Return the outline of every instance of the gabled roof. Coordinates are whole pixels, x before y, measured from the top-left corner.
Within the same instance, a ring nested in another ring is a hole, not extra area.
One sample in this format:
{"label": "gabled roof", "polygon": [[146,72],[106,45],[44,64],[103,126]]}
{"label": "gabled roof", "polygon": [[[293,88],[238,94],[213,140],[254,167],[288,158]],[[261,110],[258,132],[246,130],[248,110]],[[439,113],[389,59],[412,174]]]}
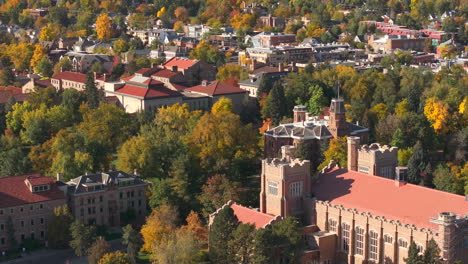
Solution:
{"label": "gabled roof", "polygon": [[119,179],[125,178],[134,179],[134,184],[148,184],[142,180],[134,174],[128,174],[122,171],[111,171],[109,172],[105,172],[94,174],[89,174],[80,176],[76,178],[71,179],[67,184],[70,192],[77,194],[78,193],[86,192],[85,186],[94,185],[94,186],[99,185],[103,185],[105,186],[114,184],[118,184]]}
{"label": "gabled roof", "polygon": [[159,97],[180,96],[181,96],[179,92],[163,87],[152,88],[148,88],[127,84],[126,84],[121,88],[114,92],[117,93],[133,96],[147,99]]}
{"label": "gabled roof", "polygon": [[335,205],[341,205],[347,208],[353,208],[363,212],[369,212],[376,216],[383,216],[391,220],[398,220],[404,224],[413,224],[420,228],[438,229],[438,225],[429,221],[432,219],[436,219],[441,212],[452,212],[456,214],[461,218],[468,214],[468,201],[462,196],[408,183],[400,187],[396,186],[394,180],[347,170],[335,168],[324,174],[313,184],[312,191],[315,196],[318,200],[327,201]]}
{"label": "gabled roof", "polygon": [[244,224],[249,223],[247,224],[252,224],[254,225],[256,229],[264,228],[268,225],[280,219],[281,219],[281,217],[263,213],[258,211],[255,209],[249,208],[239,205],[235,203],[233,203],[229,206],[233,209],[234,213],[240,222]]}
{"label": "gabled roof", "polygon": [[[11,207],[23,205],[32,203],[43,202],[51,200],[65,199],[64,193],[57,186],[52,178],[43,177],[38,174],[29,174],[20,176],[8,177],[0,178],[0,208]],[[33,177],[33,182],[37,183],[38,181],[42,184],[50,183],[50,189],[46,191],[35,192],[31,192],[29,188],[25,183],[25,180],[29,177]]]}
{"label": "gabled roof", "polygon": [[195,92],[210,95],[219,95],[226,94],[243,93],[247,93],[247,91],[238,87],[238,86],[226,83],[224,82],[212,81],[210,82],[206,82],[206,86],[202,84],[185,89],[185,91]]}
{"label": "gabled roof", "polygon": [[86,75],[82,73],[77,72],[65,71],[63,72],[61,72],[53,76],[52,79],[66,80],[71,81],[82,83],[85,83],[86,81]]}
{"label": "gabled roof", "polygon": [[198,62],[198,60],[194,60],[186,58],[181,58],[173,57],[162,65],[167,68],[172,68],[173,66],[177,66],[179,70],[180,69],[184,69],[185,70],[189,68]]}
{"label": "gabled roof", "polygon": [[162,70],[161,70],[153,74],[152,75],[152,76],[164,78],[170,78],[177,75],[178,74],[179,74],[178,72],[174,72],[170,70],[164,69]]}

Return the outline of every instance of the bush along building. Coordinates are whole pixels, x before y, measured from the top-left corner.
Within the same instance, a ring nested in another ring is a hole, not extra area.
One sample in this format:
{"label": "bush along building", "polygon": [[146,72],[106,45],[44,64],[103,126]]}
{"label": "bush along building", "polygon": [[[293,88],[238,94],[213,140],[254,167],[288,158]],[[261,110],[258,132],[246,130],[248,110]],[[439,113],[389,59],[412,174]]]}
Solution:
{"label": "bush along building", "polygon": [[[455,263],[458,259],[462,263],[468,263],[468,252],[466,243],[468,238],[468,200],[463,196],[458,195],[407,183],[407,167],[397,167],[396,148],[376,144],[359,146],[359,137],[348,137],[348,169],[343,169],[335,165],[333,161],[316,176],[310,175],[310,161],[294,159],[288,154],[294,150],[293,146],[282,146],[282,158],[266,159],[262,161],[260,209],[242,208],[235,204],[229,204],[241,223],[253,223],[258,228],[263,228],[273,221],[279,221],[288,216],[296,217],[303,226],[303,233],[307,245],[301,257],[301,263],[405,263],[404,259],[408,257],[409,246],[413,241],[421,252],[426,249],[432,238],[438,245],[443,263]],[[287,256],[279,256],[271,263],[282,263]],[[211,217],[217,217],[215,212]]]}
{"label": "bush along building", "polygon": [[149,184],[141,179],[135,174],[130,174],[120,171],[111,171],[94,174],[88,174],[72,179],[64,184],[61,188],[66,195],[68,204],[74,217],[82,221],[83,223],[104,226],[120,226],[130,221],[134,221],[138,223],[143,223],[146,216],[146,189]]}
{"label": "bush along building", "polygon": [[348,136],[356,136],[360,138],[360,141],[364,143],[368,141],[369,129],[346,121],[344,101],[342,98],[333,98],[331,103],[328,116],[321,118],[317,116],[309,116],[305,106],[295,106],[293,111],[294,115],[293,123],[283,124],[271,129],[267,130],[264,135],[265,147],[265,157],[270,158],[277,157],[280,151],[282,146],[289,145],[297,146],[299,142],[303,141],[306,143],[312,141],[316,141],[329,140],[333,138]]}

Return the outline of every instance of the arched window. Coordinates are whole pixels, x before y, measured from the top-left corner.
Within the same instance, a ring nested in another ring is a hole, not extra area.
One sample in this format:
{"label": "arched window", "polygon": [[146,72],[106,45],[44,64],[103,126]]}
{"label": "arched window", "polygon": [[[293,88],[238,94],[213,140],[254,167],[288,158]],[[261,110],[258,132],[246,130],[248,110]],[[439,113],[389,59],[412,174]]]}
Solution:
{"label": "arched window", "polygon": [[350,238],[350,225],[346,223],[342,223],[341,235],[342,239],[342,250],[345,252],[349,252]]}
{"label": "arched window", "polygon": [[355,230],[355,254],[362,255],[363,255],[364,251],[364,229],[359,227],[356,227]]}
{"label": "arched window", "polygon": [[393,240],[392,236],[388,235],[390,234],[385,234],[384,237],[384,242],[390,244],[394,241]]}
{"label": "arched window", "polygon": [[329,219],[328,221],[329,227],[328,227],[330,232],[336,232],[337,223],[336,220],[332,219]]}
{"label": "arched window", "polygon": [[419,253],[423,253],[424,252],[424,248],[421,244],[417,243],[416,242],[416,246],[419,252]]}
{"label": "arched window", "polygon": [[369,259],[374,260],[378,260],[378,233],[374,231],[370,231],[369,234]]}
{"label": "arched window", "polygon": [[408,242],[404,239],[400,239],[402,238],[398,239],[398,246],[402,248],[407,248],[408,246]]}

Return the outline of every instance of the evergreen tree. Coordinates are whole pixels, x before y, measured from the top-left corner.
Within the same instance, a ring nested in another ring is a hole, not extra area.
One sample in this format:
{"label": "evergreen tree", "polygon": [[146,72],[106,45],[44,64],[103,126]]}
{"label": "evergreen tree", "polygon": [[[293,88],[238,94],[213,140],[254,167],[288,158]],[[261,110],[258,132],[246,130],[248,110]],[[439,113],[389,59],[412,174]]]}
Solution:
{"label": "evergreen tree", "polygon": [[233,263],[229,253],[228,243],[232,238],[232,234],[237,227],[238,223],[238,219],[234,214],[232,207],[226,207],[221,209],[215,218],[211,226],[209,236],[209,253],[210,259],[213,263],[222,264],[226,264]]}
{"label": "evergreen tree", "polygon": [[142,245],[142,240],[141,235],[130,225],[128,225],[123,228],[124,232],[122,238],[123,238],[123,242],[122,243],[127,246],[127,253],[129,256],[132,263],[133,264],[135,264],[138,253]]}
{"label": "evergreen tree", "polygon": [[99,106],[100,96],[99,91],[95,84],[94,77],[94,76],[92,72],[88,72],[86,77],[85,90],[85,95],[90,109],[95,109]]}
{"label": "evergreen tree", "polygon": [[37,66],[36,67],[37,72],[40,74],[45,77],[51,77],[53,73],[53,66],[49,61],[47,57],[48,56],[44,56],[39,62]]}
{"label": "evergreen tree", "polygon": [[286,258],[288,263],[292,264],[298,262],[302,251],[305,245],[304,240],[302,236],[302,232],[300,228],[299,223],[294,217],[287,217],[280,222],[276,222],[272,224],[272,230],[274,245],[276,247],[281,248],[281,252],[282,256]]}
{"label": "evergreen tree", "polygon": [[408,250],[408,258],[406,258],[404,259],[405,263],[410,264],[423,264],[422,260],[422,256],[419,255],[419,250],[417,247],[416,243],[413,241],[410,245],[409,249]]}
{"label": "evergreen tree", "polygon": [[319,165],[323,162],[323,154],[321,146],[321,142],[319,140],[313,139],[314,140],[309,140],[307,141],[301,140],[298,145],[295,153],[295,157],[304,160],[309,160],[311,163],[311,170],[315,171]]}
{"label": "evergreen tree", "polygon": [[73,217],[67,205],[64,205],[60,207],[54,208],[54,214],[51,219],[48,228],[47,232],[48,246],[51,248],[67,248],[71,239],[70,230],[70,226],[73,221]]}
{"label": "evergreen tree", "polygon": [[232,234],[232,239],[228,242],[229,254],[233,260],[237,263],[242,264],[248,264],[252,262],[251,260],[252,252],[253,237],[255,230],[255,226],[251,224],[239,224]]}
{"label": "evergreen tree", "polygon": [[14,74],[13,76],[12,69],[9,67],[4,67],[0,72],[0,85],[7,86],[13,83],[14,79]]}
{"label": "evergreen tree", "polygon": [[423,255],[423,263],[426,264],[441,264],[442,262],[440,255],[441,251],[434,239],[431,239],[428,243]]}
{"label": "evergreen tree", "polygon": [[267,264],[271,263],[272,248],[273,238],[271,228],[261,228],[255,231],[254,236],[252,247],[253,248],[252,252],[251,261],[252,264]]}
{"label": "evergreen tree", "polygon": [[411,183],[418,184],[421,180],[420,174],[425,170],[426,166],[426,156],[421,143],[422,142],[418,141],[413,148],[413,154],[411,158],[409,159],[408,164],[408,181]]}
{"label": "evergreen tree", "polygon": [[70,242],[70,246],[74,249],[76,256],[83,256],[87,254],[88,250],[91,246],[94,241],[95,235],[96,230],[94,226],[87,226],[80,221],[76,220],[71,224],[70,229],[72,239]]}
{"label": "evergreen tree", "polygon": [[110,247],[103,237],[99,237],[93,244],[89,250],[88,261],[89,264],[98,264],[101,258],[106,254],[110,252]]}
{"label": "evergreen tree", "polygon": [[269,117],[273,120],[274,124],[278,124],[285,115],[287,115],[286,103],[286,99],[284,93],[284,89],[280,81],[276,81],[273,86],[266,100],[266,104],[262,110],[263,117],[265,118]]}

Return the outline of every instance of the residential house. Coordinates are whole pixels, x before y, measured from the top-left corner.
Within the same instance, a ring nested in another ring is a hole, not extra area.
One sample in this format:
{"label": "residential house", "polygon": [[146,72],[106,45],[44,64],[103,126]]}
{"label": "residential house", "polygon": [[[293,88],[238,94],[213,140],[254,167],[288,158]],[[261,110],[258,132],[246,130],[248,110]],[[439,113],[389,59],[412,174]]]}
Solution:
{"label": "residential house", "polygon": [[100,63],[103,67],[105,72],[110,72],[113,66],[113,57],[106,54],[95,54],[84,52],[69,52],[65,54],[70,60],[72,64],[73,71],[80,72],[85,72],[89,71],[94,63]]}
{"label": "residential house", "polygon": [[188,86],[192,86],[200,83],[201,80],[209,80],[207,81],[215,80],[216,76],[216,68],[203,61],[174,57],[161,65],[161,67],[168,70],[181,72],[185,78]]}

